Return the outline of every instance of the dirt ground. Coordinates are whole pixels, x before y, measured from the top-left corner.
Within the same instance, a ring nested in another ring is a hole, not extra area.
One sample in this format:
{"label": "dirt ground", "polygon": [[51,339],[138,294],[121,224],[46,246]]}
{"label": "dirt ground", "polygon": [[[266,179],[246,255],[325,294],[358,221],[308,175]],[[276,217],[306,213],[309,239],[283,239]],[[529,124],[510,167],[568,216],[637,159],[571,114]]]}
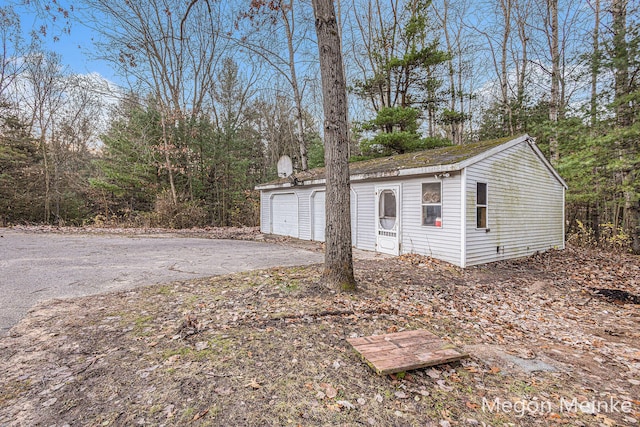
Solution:
{"label": "dirt ground", "polygon": [[[569,248],[523,259],[464,269],[417,255],[357,261],[355,267],[360,290],[353,294],[338,294],[317,284],[321,266],[272,269],[147,287],[130,291],[41,304],[0,341],[0,425],[111,425],[322,426],[337,425],[406,426],[508,425],[635,426],[640,418],[640,257]],[[391,376],[377,376],[350,347],[345,338],[420,328],[426,329],[470,353],[468,360]]]}

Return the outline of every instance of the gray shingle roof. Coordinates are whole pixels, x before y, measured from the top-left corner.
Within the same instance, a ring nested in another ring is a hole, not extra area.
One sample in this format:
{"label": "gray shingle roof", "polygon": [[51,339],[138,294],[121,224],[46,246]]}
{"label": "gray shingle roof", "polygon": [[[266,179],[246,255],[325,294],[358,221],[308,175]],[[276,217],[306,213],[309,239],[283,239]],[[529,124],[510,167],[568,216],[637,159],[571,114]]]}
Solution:
{"label": "gray shingle roof", "polygon": [[[431,169],[436,170],[457,170],[463,167],[462,163],[477,156],[481,155],[495,148],[512,141],[529,139],[527,135],[516,137],[511,137],[478,142],[464,145],[457,145],[381,158],[355,162],[349,164],[350,173],[352,180],[358,180],[391,176],[405,175],[401,171],[415,170],[416,172],[422,170],[427,171]],[[325,167],[293,174],[298,184],[315,184],[319,180],[325,180]],[[279,179],[257,186],[257,190],[284,186],[293,182],[291,177]]]}

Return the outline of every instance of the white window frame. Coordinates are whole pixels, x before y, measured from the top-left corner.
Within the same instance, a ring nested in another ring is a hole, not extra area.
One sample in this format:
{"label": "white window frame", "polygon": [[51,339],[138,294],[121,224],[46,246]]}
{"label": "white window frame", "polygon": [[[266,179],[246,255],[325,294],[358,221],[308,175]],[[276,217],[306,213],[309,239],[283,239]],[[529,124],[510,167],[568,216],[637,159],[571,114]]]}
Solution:
{"label": "white window frame", "polygon": [[[475,211],[476,213],[475,217],[476,221],[476,229],[481,230],[488,230],[488,199],[489,187],[487,182],[483,182],[479,181],[480,182],[476,182],[476,192],[475,203],[476,207]],[[480,184],[483,184],[485,189],[485,203],[480,205],[479,201],[479,197],[478,188]],[[480,208],[484,208],[484,218],[485,222],[484,227],[480,227],[478,221],[478,216]]]}
{"label": "white window frame", "polygon": [[[420,186],[421,192],[420,191],[421,205],[420,204],[421,211],[421,226],[427,227],[442,228],[442,220],[443,198],[443,190],[442,181],[429,181],[427,182],[422,182]],[[425,203],[423,198],[424,196],[424,184],[438,184],[440,191],[440,199],[439,203]],[[440,225],[432,224],[425,224],[425,206],[440,206]]]}

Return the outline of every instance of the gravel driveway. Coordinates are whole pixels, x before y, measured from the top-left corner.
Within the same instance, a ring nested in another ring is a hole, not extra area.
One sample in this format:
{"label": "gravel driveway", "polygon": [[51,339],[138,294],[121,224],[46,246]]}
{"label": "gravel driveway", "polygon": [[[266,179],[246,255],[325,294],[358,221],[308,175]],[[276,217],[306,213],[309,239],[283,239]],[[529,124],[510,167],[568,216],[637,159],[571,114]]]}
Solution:
{"label": "gravel driveway", "polygon": [[143,236],[60,234],[31,233],[8,229],[0,229],[0,319],[0,336],[4,336],[36,303],[49,299],[75,297],[124,289],[145,285],[204,277],[277,266],[288,266],[318,263],[323,261],[323,253],[264,242],[179,237],[171,235]]}

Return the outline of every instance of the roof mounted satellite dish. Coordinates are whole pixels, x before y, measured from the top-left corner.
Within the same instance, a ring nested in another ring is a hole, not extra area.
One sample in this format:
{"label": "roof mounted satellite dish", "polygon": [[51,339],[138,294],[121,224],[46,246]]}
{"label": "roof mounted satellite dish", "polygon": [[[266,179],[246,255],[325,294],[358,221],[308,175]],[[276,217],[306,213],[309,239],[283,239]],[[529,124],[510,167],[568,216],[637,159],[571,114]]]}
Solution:
{"label": "roof mounted satellite dish", "polygon": [[293,171],[293,167],[291,158],[286,155],[282,155],[279,159],[277,163],[277,168],[278,176],[282,178],[288,177],[292,175]]}

